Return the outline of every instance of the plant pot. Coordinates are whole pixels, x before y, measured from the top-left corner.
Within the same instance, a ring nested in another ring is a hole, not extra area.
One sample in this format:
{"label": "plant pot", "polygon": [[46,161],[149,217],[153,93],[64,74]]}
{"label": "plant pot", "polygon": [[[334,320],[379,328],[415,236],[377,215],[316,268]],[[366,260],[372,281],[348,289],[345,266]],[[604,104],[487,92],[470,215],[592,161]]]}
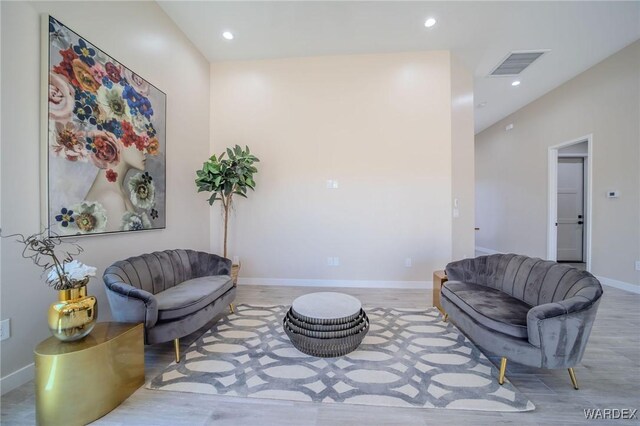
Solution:
{"label": "plant pot", "polygon": [[59,290],[58,295],[59,301],[50,306],[48,314],[48,323],[51,333],[60,340],[69,342],[81,339],[89,334],[97,322],[98,310],[97,299],[93,296],[87,296],[86,284],[79,287],[66,290]]}
{"label": "plant pot", "polygon": [[231,277],[234,284],[235,285],[237,285],[238,276],[241,265],[239,264],[233,264],[231,268]]}

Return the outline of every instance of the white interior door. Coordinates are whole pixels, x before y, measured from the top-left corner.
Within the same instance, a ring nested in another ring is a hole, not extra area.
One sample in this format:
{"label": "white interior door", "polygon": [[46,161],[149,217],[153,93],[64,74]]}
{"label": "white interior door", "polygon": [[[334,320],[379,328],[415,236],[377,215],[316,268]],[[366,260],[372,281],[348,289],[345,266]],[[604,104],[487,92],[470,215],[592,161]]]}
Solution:
{"label": "white interior door", "polygon": [[557,204],[558,208],[557,221],[557,261],[583,262],[584,204],[584,158],[564,158],[560,157],[558,161],[558,179]]}

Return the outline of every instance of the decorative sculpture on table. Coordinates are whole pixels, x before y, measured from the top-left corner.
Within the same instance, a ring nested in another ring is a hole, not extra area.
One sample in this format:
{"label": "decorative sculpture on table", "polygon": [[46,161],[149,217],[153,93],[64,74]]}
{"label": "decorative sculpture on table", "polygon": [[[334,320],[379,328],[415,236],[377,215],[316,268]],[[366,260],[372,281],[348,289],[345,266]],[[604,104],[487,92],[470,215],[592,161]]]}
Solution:
{"label": "decorative sculpture on table", "polygon": [[165,228],[165,141],[166,95],[158,89],[49,15],[46,24],[48,36],[46,70],[48,88],[46,152],[46,224],[52,232],[62,235],[95,234]]}

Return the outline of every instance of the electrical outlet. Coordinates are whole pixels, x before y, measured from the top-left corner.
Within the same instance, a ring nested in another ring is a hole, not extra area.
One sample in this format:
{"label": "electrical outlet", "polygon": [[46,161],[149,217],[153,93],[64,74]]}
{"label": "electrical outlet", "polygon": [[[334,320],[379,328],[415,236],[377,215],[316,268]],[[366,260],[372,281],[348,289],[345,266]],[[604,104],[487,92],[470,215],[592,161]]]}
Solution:
{"label": "electrical outlet", "polygon": [[7,319],[0,322],[0,341],[4,341],[10,337],[10,319]]}
{"label": "electrical outlet", "polygon": [[327,265],[330,266],[339,266],[340,264],[340,262],[339,257],[327,257]]}
{"label": "electrical outlet", "polygon": [[635,267],[636,271],[640,271],[640,261],[636,261],[635,263]]}
{"label": "electrical outlet", "polygon": [[406,258],[404,263],[405,267],[412,267],[412,259],[410,258]]}

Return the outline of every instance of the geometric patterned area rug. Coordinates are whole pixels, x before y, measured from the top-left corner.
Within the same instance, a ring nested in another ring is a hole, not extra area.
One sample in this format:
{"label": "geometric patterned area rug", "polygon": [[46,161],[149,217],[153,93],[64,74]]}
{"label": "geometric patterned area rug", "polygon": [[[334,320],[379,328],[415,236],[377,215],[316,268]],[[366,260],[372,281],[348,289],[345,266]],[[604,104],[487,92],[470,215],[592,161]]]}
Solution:
{"label": "geometric patterned area rug", "polygon": [[210,330],[206,332],[185,351],[179,364],[173,363],[145,386],[150,389],[212,394],[240,397],[401,407],[438,408],[495,411],[526,411],[534,409],[532,402],[508,381],[501,387],[497,382],[497,369],[472,343],[451,324],[443,322],[436,308],[421,310],[364,307],[370,321],[370,330],[357,350],[338,358],[320,358],[306,355],[295,349],[283,330],[282,321],[288,306],[272,306],[238,305],[235,313],[223,318]]}

